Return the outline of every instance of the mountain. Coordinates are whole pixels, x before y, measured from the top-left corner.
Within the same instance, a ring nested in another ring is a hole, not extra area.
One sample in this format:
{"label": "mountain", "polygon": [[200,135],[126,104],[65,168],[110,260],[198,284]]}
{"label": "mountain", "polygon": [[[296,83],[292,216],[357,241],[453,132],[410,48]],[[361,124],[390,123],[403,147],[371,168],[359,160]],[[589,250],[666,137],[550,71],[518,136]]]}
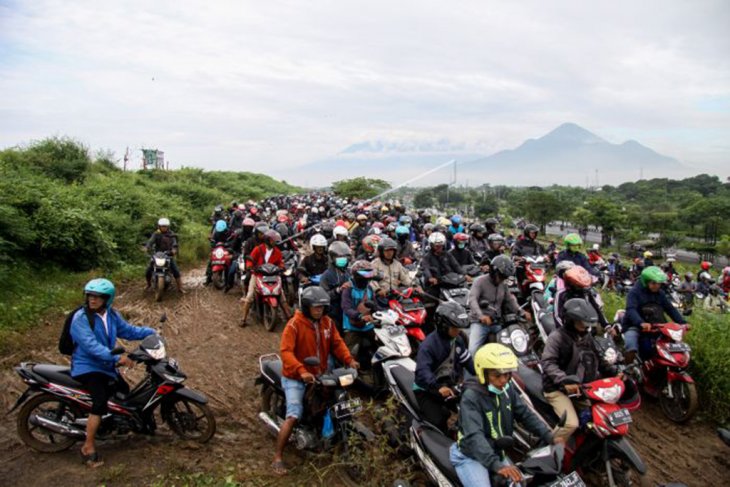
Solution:
{"label": "mountain", "polygon": [[[589,184],[613,184],[645,178],[686,176],[689,171],[675,159],[658,153],[634,140],[614,144],[573,123],[564,123],[542,137],[527,140],[514,149],[503,150],[488,156],[484,155],[485,145],[453,143],[446,139],[431,141],[364,141],[349,146],[334,156],[280,172],[277,176],[304,186],[321,186],[337,180],[361,176],[385,179],[395,185],[411,179],[453,159],[457,161],[457,184],[474,186],[485,183],[514,185]],[[445,167],[423,178],[413,182],[412,186],[425,186],[452,182],[454,167]]]}

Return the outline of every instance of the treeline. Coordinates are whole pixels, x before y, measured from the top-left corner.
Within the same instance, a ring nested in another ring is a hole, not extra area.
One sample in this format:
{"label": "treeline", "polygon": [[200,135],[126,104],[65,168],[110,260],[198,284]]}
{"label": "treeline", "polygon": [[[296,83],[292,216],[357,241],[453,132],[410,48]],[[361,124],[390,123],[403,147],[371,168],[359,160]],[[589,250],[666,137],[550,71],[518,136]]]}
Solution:
{"label": "treeline", "polygon": [[704,174],[680,180],[656,179],[625,183],[618,186],[607,185],[590,189],[563,186],[539,187],[513,187],[484,185],[476,188],[461,188],[442,185],[419,190],[412,195],[415,207],[434,207],[466,211],[481,218],[498,214],[506,216],[508,222],[513,218],[522,217],[544,228],[547,223],[558,221],[571,222],[580,228],[597,227],[603,230],[605,242],[614,237],[626,242],[640,240],[651,234],[659,234],[660,245],[680,245],[707,254],[730,255],[730,184],[722,181],[717,177]]}

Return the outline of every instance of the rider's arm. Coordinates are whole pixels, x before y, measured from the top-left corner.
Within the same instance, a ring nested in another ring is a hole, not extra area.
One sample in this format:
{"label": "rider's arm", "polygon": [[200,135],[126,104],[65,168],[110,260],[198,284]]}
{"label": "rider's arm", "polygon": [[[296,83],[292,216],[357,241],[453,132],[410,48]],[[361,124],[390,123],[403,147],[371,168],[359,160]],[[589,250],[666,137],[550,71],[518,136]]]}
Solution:
{"label": "rider's arm", "polygon": [[353,306],[352,296],[350,291],[351,290],[347,289],[342,292],[341,297],[341,307],[344,313],[350,320],[351,324],[357,327],[356,323],[361,321],[361,315],[358,311],[356,306]]}
{"label": "rider's arm", "polygon": [[[116,363],[119,359],[119,356],[112,355],[110,349],[99,341],[91,327],[88,321],[86,313],[82,311],[77,313],[71,324],[70,332],[73,342],[87,354],[92,356],[100,361],[112,363]],[[100,319],[94,327],[104,326]]]}
{"label": "rider's arm", "polygon": [[456,339],[458,343],[461,348],[461,352],[457,358],[464,368],[468,371],[473,375],[477,375],[476,374],[472,357],[463,339],[459,335]]}
{"label": "rider's arm", "polygon": [[[623,322],[624,327],[634,327],[639,328],[644,321],[640,314],[639,310],[640,306],[638,288],[635,287],[631,289],[627,296],[626,306],[626,310]],[[640,284],[636,284],[635,286],[640,286]]]}
{"label": "rider's arm", "polygon": [[405,287],[409,287],[413,285],[409,272],[401,263],[396,261],[399,270],[398,271],[400,285]]}
{"label": "rider's arm", "polygon": [[148,327],[134,326],[125,321],[119,313],[114,310],[108,310],[109,315],[108,320],[115,320],[117,333],[117,337],[127,340],[141,340],[148,336],[156,333],[154,329]]}
{"label": "rider's arm", "polygon": [[428,337],[418,349],[416,360],[415,379],[415,383],[419,386],[433,393],[438,393],[439,385],[433,372],[435,359],[432,352],[434,342],[433,338]]}
{"label": "rider's arm", "polygon": [[156,241],[158,233],[158,232],[154,231],[145,246],[146,250],[151,253],[155,251],[156,245]]}
{"label": "rider's arm", "polygon": [[295,353],[297,333],[298,331],[292,319],[285,327],[281,337],[280,346],[280,352],[283,370],[290,370],[295,371],[297,377],[301,377],[302,373],[308,372],[304,364],[298,360]]}
{"label": "rider's arm", "polygon": [[545,443],[551,443],[553,435],[546,426],[531,409],[527,407],[520,397],[511,386],[508,391],[512,404],[512,409],[516,420],[522,424],[527,430],[536,435]]}
{"label": "rider's arm", "polygon": [[479,276],[473,283],[469,292],[468,299],[470,319],[474,322],[478,322],[483,315],[479,301],[482,291],[482,287],[487,276]]}
{"label": "rider's arm", "polygon": [[559,366],[560,361],[563,351],[561,351],[560,342],[563,337],[561,333],[551,333],[548,337],[540,361],[543,368],[543,374],[551,379],[554,384],[560,384],[568,376]]}
{"label": "rider's arm", "polygon": [[463,393],[460,405],[459,421],[461,437],[458,443],[460,451],[466,456],[477,461],[491,472],[497,472],[502,465],[500,457],[493,449],[486,436],[491,426],[485,425],[486,415],[475,391],[468,389]]}

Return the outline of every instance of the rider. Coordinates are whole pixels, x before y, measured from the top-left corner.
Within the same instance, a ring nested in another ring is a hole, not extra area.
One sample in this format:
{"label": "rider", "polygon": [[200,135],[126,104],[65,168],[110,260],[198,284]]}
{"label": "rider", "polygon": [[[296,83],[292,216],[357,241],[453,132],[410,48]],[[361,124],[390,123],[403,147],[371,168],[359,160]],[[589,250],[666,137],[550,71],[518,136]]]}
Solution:
{"label": "rider", "polygon": [[[211,234],[209,240],[211,249],[215,247],[217,244],[222,243],[227,248],[232,251],[232,246],[236,236],[233,232],[231,232],[226,221],[221,219],[217,221]],[[206,270],[206,279],[204,284],[207,286],[212,282],[212,268],[210,258]]]}
{"label": "rider", "polygon": [[500,322],[504,309],[514,314],[527,313],[521,311],[515,297],[510,291],[506,280],[515,275],[515,265],[507,256],[502,255],[494,258],[490,264],[490,269],[488,274],[481,276],[475,280],[470,290],[468,299],[470,312],[471,323],[469,339],[469,351],[474,356],[477,351],[487,340],[490,333],[497,333],[501,328]]}
{"label": "rider", "polygon": [[409,287],[413,284],[408,270],[394,257],[398,246],[396,242],[389,238],[385,238],[379,243],[378,250],[379,257],[372,262],[372,266],[381,279],[372,282],[372,287],[376,292],[379,299],[385,300],[390,292],[394,289],[402,287]]}
{"label": "rider", "polygon": [[310,283],[310,278],[314,276],[318,276],[324,273],[328,269],[327,244],[327,240],[322,234],[314,234],[310,239],[310,246],[313,252],[302,259],[297,270],[301,285],[306,285]]}
{"label": "rider", "polygon": [[648,306],[659,307],[664,313],[668,314],[675,323],[682,324],[686,323],[679,311],[674,307],[662,289],[662,285],[667,281],[667,276],[659,267],[651,266],[643,270],[638,281],[627,295],[626,308],[622,324],[623,336],[626,350],[625,355],[626,363],[632,363],[639,349],[639,340],[640,332],[650,332],[652,327],[644,315],[644,308]]}
{"label": "rider", "polygon": [[516,242],[512,250],[512,256],[531,257],[536,257],[546,255],[545,247],[536,240],[539,230],[537,226],[533,224],[527,224],[523,231],[523,238]]}
{"label": "rider", "polygon": [[581,266],[594,276],[598,276],[598,271],[591,266],[586,255],[580,251],[583,244],[583,241],[579,235],[571,232],[564,237],[564,244],[566,248],[559,253],[558,255],[556,264],[564,260],[568,260],[579,266]]}
{"label": "rider", "polygon": [[[147,250],[151,255],[159,251],[167,253],[170,258],[170,270],[176,281],[176,286],[179,293],[184,293],[179,270],[174,258],[178,251],[178,243],[176,234],[170,230],[170,221],[166,218],[160,218],[158,221],[158,228],[151,236],[146,245]],[[150,290],[153,267],[153,261],[150,260],[145,276],[147,283],[146,290]]]}
{"label": "rider", "polygon": [[[280,351],[282,363],[282,372],[281,383],[285,394],[286,406],[286,418],[279,431],[276,443],[276,449],[272,464],[273,471],[281,476],[287,473],[283,460],[283,451],[297,422],[303,416],[306,384],[313,384],[317,376],[327,371],[331,355],[340,362],[354,368],[359,368],[359,364],[354,360],[331,319],[327,315],[327,309],[330,305],[330,297],[321,287],[313,286],[303,290],[301,300],[302,310],[297,310],[285,327],[281,337]],[[304,364],[304,359],[313,356],[320,358],[320,366],[309,366]]]}
{"label": "rider", "polygon": [[411,240],[411,231],[409,227],[402,225],[396,227],[395,232],[398,246],[396,254],[396,258],[405,265],[408,265],[417,260],[417,256]]}
{"label": "rider", "polygon": [[357,260],[362,260],[371,261],[376,258],[377,247],[382,239],[381,235],[374,234],[370,234],[362,240],[362,247],[363,253],[357,256]]}
{"label": "rider", "polygon": [[485,222],[486,234],[489,235],[496,233],[501,234],[499,230],[499,222],[496,218],[492,217],[485,219]]}
{"label": "rider", "polygon": [[449,273],[463,274],[462,268],[453,256],[449,253],[445,251],[446,242],[446,238],[444,234],[439,232],[433,232],[429,237],[430,250],[422,259],[421,264],[424,282],[428,289],[428,293],[434,296],[438,295],[440,278]]}
{"label": "rider", "polygon": [[654,265],[653,260],[653,253],[648,250],[643,253],[644,260],[643,263],[644,268],[653,266]]}
{"label": "rider", "polygon": [[[83,385],[92,398],[92,405],[86,426],[86,438],[80,451],[86,464],[92,467],[100,466],[104,462],[96,451],[95,437],[101,422],[101,417],[107,413],[107,402],[115,392],[129,393],[129,386],[115,369],[122,366],[132,367],[134,363],[126,354],[114,356],[111,352],[118,337],[127,340],[140,340],[156,332],[152,328],[132,326],[112,307],[115,295],[115,288],[112,282],[106,279],[100,278],[89,281],[84,288],[86,304],[74,314],[70,328],[70,333],[74,346],[71,363],[71,376]],[[89,323],[89,316],[93,316],[94,324]]]}
{"label": "rider", "polygon": [[602,255],[600,253],[600,245],[596,242],[588,252],[588,258],[590,265],[594,265],[602,259]]}
{"label": "rider", "polygon": [[342,242],[333,242],[329,247],[328,251],[329,261],[329,268],[321,275],[320,282],[320,286],[328,293],[331,303],[329,310],[329,315],[336,323],[338,330],[342,331],[342,327],[343,315],[341,305],[341,296],[342,290],[350,287],[350,275],[348,269],[348,265],[352,255],[351,249]]}
{"label": "rider", "polygon": [[476,262],[471,251],[467,246],[469,241],[469,236],[465,233],[457,233],[453,238],[454,246],[450,251],[450,253],[461,266],[476,265]]}
{"label": "rider", "polygon": [[489,247],[485,254],[483,261],[489,262],[496,257],[503,254],[505,245],[505,240],[504,236],[498,233],[493,233],[488,236],[487,240]]}
{"label": "rider", "polygon": [[342,225],[336,225],[333,230],[334,241],[341,241],[347,243],[349,246],[349,233],[346,226]]}
{"label": "rider", "polygon": [[457,397],[454,387],[460,383],[463,378],[462,369],[466,368],[471,374],[475,375],[472,359],[460,331],[468,327],[468,321],[466,311],[462,306],[454,302],[446,302],[439,305],[435,313],[435,330],[428,335],[418,349],[413,389],[421,411],[425,419],[446,434],[448,427],[447,423],[451,412],[456,410],[456,401],[446,402]]}
{"label": "rider", "polygon": [[487,238],[485,237],[486,233],[486,228],[482,225],[478,223],[473,223],[469,228],[470,234],[470,238],[468,246],[472,253],[474,254],[475,258],[481,262],[489,248],[489,244]]}
{"label": "rider", "polygon": [[[255,298],[256,282],[256,270],[261,266],[267,263],[278,266],[282,270],[286,269],[282,254],[277,245],[281,240],[280,235],[274,230],[268,230],[264,235],[263,244],[254,248],[249,257],[248,265],[253,271],[253,275],[249,282],[248,290],[246,296],[241,298],[242,306],[242,317],[240,321],[241,327],[246,325],[249,312]],[[280,303],[287,318],[291,316],[291,311],[286,299],[281,299]]]}
{"label": "rider", "polygon": [[518,468],[511,464],[503,451],[498,448],[495,442],[499,437],[512,435],[514,431],[514,420],[518,421],[530,432],[546,443],[553,441],[552,435],[544,423],[523,401],[510,383],[512,373],[518,369],[518,359],[511,350],[502,344],[491,343],[481,347],[473,359],[477,379],[467,379],[460,403],[458,440],[450,449],[450,460],[464,486],[491,486],[491,475],[498,474],[516,483],[522,480],[522,476]]}
{"label": "rider", "polygon": [[[602,368],[606,366],[596,346],[590,329],[598,323],[598,313],[585,299],[574,298],[567,301],[565,305],[565,319],[564,326],[558,328],[549,335],[541,358],[541,364],[543,368],[543,380],[544,396],[553,408],[558,417],[566,414],[565,424],[558,428],[555,437],[567,441],[579,425],[578,417],[574,406],[569,396],[580,395],[580,384],[597,380],[603,375],[614,375],[615,371]],[[573,382],[569,376],[577,376],[577,381]]]}
{"label": "rider", "polygon": [[458,233],[463,233],[464,227],[462,224],[462,217],[456,213],[455,215],[451,216],[450,221],[450,225],[447,230],[448,230],[448,236],[452,237]]}
{"label": "rider", "polygon": [[343,322],[344,340],[356,356],[361,356],[364,351],[359,346],[365,338],[374,343],[374,327],[372,313],[376,311],[377,307],[374,297],[373,290],[370,285],[371,280],[376,276],[371,262],[359,260],[352,264],[351,271],[350,286],[342,289],[341,304],[343,312]]}

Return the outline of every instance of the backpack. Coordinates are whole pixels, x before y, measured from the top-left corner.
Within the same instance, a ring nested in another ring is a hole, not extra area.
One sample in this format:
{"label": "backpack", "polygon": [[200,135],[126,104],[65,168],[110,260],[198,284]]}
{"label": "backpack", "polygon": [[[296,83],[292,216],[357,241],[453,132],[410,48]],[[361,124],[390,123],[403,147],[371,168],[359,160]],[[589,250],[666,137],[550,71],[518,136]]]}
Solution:
{"label": "backpack", "polygon": [[79,310],[84,309],[90,326],[93,332],[95,323],[94,314],[85,305],[78,307],[69,313],[66,317],[62,331],[59,340],[58,348],[60,353],[69,356],[73,354],[75,347],[70,331],[71,326],[74,316]]}

